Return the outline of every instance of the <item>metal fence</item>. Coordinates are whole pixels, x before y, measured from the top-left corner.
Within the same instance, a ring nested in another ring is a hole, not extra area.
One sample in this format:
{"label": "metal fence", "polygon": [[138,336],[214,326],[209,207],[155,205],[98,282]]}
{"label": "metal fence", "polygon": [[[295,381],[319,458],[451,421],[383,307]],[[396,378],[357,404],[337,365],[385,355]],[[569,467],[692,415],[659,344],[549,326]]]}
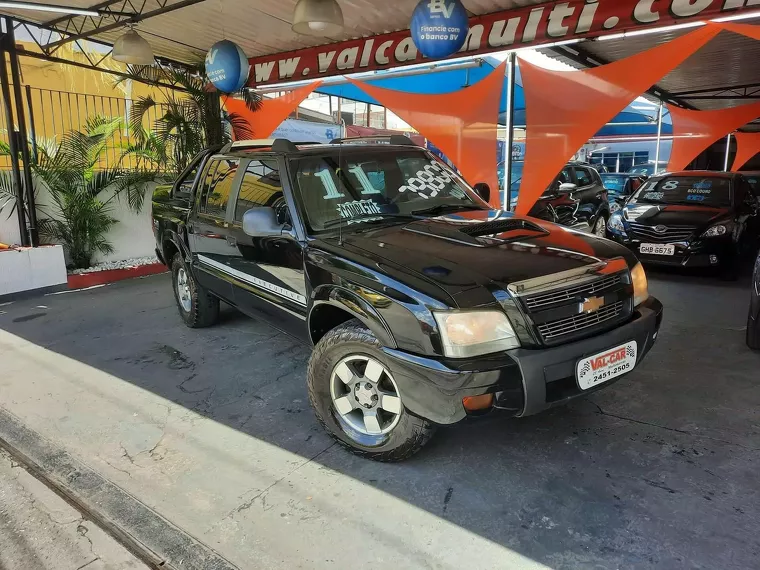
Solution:
{"label": "metal fence", "polygon": [[[129,99],[114,97],[67,92],[24,86],[24,110],[27,120],[27,136],[31,145],[51,150],[55,149],[60,143],[64,134],[70,131],[85,131],[87,121],[97,116],[122,119],[124,125],[116,134],[101,158],[99,167],[106,168],[120,164],[126,168],[134,168],[136,159],[129,156],[122,158],[123,150],[131,143],[135,142],[130,133],[129,125],[133,101]],[[152,130],[157,119],[165,113],[166,105],[159,104],[146,111],[143,121],[143,127],[147,130]],[[10,130],[4,113],[0,113],[0,141],[8,143]],[[0,169],[10,169],[10,160],[8,156],[0,156]],[[18,117],[18,112],[14,109],[14,117]]]}

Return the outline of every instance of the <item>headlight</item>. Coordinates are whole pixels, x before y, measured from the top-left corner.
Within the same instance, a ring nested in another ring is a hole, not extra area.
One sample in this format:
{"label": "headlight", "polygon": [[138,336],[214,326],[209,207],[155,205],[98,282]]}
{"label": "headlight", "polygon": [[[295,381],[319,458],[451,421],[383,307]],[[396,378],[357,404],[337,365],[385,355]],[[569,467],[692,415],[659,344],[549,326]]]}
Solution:
{"label": "headlight", "polygon": [[716,225],[711,227],[700,236],[706,238],[711,237],[716,237],[721,236],[726,234],[728,230],[725,225]]}
{"label": "headlight", "polygon": [[634,290],[634,306],[638,306],[649,298],[647,277],[641,263],[638,263],[631,271],[631,277]]}
{"label": "headlight", "polygon": [[504,313],[497,311],[458,311],[456,312],[438,312],[434,313],[441,335],[444,352],[446,356],[454,358],[465,358],[498,352],[521,346],[509,321]]}
{"label": "headlight", "polygon": [[621,233],[625,233],[625,229],[622,217],[619,211],[615,213],[613,213],[608,222],[608,229],[611,231]]}

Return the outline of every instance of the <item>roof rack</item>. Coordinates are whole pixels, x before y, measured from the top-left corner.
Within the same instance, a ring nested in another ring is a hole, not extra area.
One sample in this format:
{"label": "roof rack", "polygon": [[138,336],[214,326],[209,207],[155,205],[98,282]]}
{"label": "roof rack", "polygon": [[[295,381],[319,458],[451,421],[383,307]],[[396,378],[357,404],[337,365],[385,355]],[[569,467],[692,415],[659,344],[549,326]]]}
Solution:
{"label": "roof rack", "polygon": [[410,138],[404,135],[381,135],[379,136],[353,137],[339,138],[333,139],[329,144],[361,144],[384,143],[394,145],[417,146]]}
{"label": "roof rack", "polygon": [[253,139],[236,141],[229,143],[222,148],[221,152],[226,153],[235,150],[240,150],[264,148],[270,148],[276,152],[298,152],[297,145],[315,145],[320,143],[312,141],[294,142],[284,138],[278,138],[276,139]]}

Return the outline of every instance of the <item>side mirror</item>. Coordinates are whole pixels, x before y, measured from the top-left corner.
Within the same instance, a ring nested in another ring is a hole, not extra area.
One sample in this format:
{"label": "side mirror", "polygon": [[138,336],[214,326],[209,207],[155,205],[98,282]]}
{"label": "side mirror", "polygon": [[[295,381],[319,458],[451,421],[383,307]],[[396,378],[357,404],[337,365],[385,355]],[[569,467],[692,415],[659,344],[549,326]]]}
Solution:
{"label": "side mirror", "polygon": [[490,188],[488,184],[483,182],[475,184],[473,188],[477,195],[486,202],[490,202]]}
{"label": "side mirror", "polygon": [[562,183],[559,187],[559,192],[563,193],[567,193],[575,191],[577,189],[577,185],[573,183]]}
{"label": "side mirror", "polygon": [[245,212],[243,218],[243,231],[248,235],[254,237],[280,236],[283,230],[283,225],[278,222],[275,210],[271,207],[254,207]]}

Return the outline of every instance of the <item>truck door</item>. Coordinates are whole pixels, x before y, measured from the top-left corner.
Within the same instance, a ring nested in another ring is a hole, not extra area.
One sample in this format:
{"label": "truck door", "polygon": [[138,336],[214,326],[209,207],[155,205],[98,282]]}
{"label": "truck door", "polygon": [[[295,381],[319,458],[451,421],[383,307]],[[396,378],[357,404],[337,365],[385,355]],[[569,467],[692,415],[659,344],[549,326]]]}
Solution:
{"label": "truck door", "polygon": [[232,288],[230,274],[223,269],[228,266],[232,249],[228,244],[229,224],[226,220],[227,210],[235,179],[238,173],[239,159],[231,156],[211,159],[197,191],[195,207],[188,221],[188,235],[192,252],[194,273],[200,284],[224,299],[233,302]]}
{"label": "truck door", "polygon": [[292,225],[280,178],[280,168],[276,155],[261,155],[247,162],[241,177],[235,203],[231,209],[228,243],[232,249],[229,259],[229,265],[234,277],[234,303],[243,311],[257,314],[278,328],[297,336],[304,336],[307,304],[302,246],[296,239],[286,232],[279,236],[261,237],[251,237],[243,231],[242,222],[244,213],[252,207],[269,207],[274,209],[280,222]]}

